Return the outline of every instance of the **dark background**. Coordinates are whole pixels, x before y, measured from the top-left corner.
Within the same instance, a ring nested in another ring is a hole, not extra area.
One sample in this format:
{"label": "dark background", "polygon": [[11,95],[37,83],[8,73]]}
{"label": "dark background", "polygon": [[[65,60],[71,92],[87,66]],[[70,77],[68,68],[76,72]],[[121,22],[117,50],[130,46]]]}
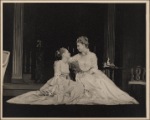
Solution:
{"label": "dark background", "polygon": [[[85,35],[89,38],[90,44],[90,49],[96,53],[98,57],[99,68],[101,69],[103,60],[104,48],[104,25],[107,24],[106,21],[107,12],[108,4],[79,4],[75,3],[71,4],[56,4],[52,3],[42,4],[27,4],[27,2],[24,6],[24,49],[35,52],[35,41],[39,39],[43,41],[44,49],[44,72],[45,80],[53,76],[53,63],[55,59],[55,51],[62,46],[67,48],[69,46],[69,50],[72,54],[77,53],[76,46],[76,40],[78,36]],[[146,48],[146,33],[145,31],[146,27],[145,18],[146,14],[145,9],[145,4],[116,4],[115,24],[115,36],[116,40],[115,55],[115,65],[125,68],[119,72],[118,76],[119,86],[126,91],[127,87],[127,83],[130,79],[130,68],[139,65],[145,68]],[[9,64],[6,73],[5,78],[5,82],[11,82],[12,64],[12,59],[13,37],[13,12],[14,4],[5,3],[3,9],[3,49],[11,52]],[[94,51],[94,46],[96,46],[96,51]],[[73,48],[75,48],[75,52],[73,53]],[[33,53],[33,59],[35,57]]]}

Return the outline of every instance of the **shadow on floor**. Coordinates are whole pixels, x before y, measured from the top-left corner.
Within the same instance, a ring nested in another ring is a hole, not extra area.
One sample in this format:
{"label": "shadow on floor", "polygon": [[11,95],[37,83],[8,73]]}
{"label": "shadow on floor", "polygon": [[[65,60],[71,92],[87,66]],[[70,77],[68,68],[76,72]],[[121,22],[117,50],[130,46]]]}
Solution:
{"label": "shadow on floor", "polygon": [[48,105],[44,106],[40,105],[17,105],[5,103],[7,102],[5,101],[13,97],[7,96],[8,97],[3,97],[3,117],[145,117],[146,115],[146,108],[144,103],[140,103],[139,105],[113,105],[109,106],[105,105]]}

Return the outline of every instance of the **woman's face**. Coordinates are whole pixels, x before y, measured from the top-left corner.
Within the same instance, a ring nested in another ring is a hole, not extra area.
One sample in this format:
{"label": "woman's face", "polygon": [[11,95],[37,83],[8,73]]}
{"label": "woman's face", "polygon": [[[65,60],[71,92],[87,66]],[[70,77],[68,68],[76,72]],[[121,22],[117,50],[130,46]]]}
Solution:
{"label": "woman's face", "polygon": [[70,58],[70,52],[66,49],[64,53],[63,52],[63,57]]}
{"label": "woman's face", "polygon": [[77,44],[77,48],[79,52],[84,52],[86,48],[85,45],[78,42]]}

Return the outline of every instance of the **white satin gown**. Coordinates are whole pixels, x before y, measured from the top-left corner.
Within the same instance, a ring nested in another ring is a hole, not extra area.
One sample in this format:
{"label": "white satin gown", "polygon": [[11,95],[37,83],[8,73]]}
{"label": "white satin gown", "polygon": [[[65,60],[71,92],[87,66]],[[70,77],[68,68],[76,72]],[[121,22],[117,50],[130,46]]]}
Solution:
{"label": "white satin gown", "polygon": [[84,86],[84,91],[85,89],[84,95],[78,102],[78,104],[90,104],[88,105],[97,104],[111,105],[124,104],[138,104],[138,101],[136,100],[127,93],[118,88],[111,79],[110,79],[100,70],[98,70],[97,59],[95,53],[88,51],[87,54],[83,55],[84,54],[78,54],[74,56],[71,58],[71,62],[78,62],[78,66],[80,70],[80,71],[77,72],[76,77],[76,81]]}

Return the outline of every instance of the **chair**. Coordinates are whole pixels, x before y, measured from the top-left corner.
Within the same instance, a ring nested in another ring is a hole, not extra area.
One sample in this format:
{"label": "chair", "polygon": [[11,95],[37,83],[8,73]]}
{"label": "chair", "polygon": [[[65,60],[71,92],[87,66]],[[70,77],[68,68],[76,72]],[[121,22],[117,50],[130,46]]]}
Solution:
{"label": "chair", "polygon": [[4,78],[6,69],[8,65],[10,53],[9,51],[3,51],[3,58],[2,71],[2,81]]}
{"label": "chair", "polygon": [[128,81],[129,89],[129,93],[133,96],[141,103],[145,103],[146,89],[146,69],[141,67],[142,66],[138,66],[134,68],[131,68],[131,77],[129,83]]}
{"label": "chair", "polygon": [[135,68],[131,68],[131,80],[129,81],[129,85],[146,85],[146,78],[145,80],[146,76],[146,69],[141,67],[142,66],[138,66]]}

